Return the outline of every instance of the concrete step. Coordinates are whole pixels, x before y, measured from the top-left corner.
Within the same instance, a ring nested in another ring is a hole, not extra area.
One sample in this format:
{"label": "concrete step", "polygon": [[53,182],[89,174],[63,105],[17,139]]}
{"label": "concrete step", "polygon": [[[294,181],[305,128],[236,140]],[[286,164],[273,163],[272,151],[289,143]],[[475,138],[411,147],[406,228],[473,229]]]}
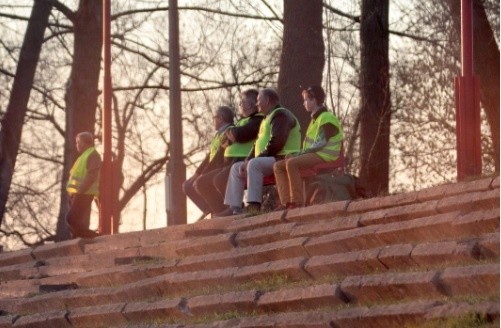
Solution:
{"label": "concrete step", "polygon": [[[306,326],[313,327],[393,327],[463,316],[469,313],[485,315],[487,321],[499,321],[499,177],[429,188],[411,193],[357,201],[343,201],[287,211],[279,211],[253,217],[237,217],[206,220],[188,225],[46,245],[18,252],[0,253],[0,327],[85,327],[89,326],[236,327]],[[230,315],[234,319],[217,321]]]}
{"label": "concrete step", "polygon": [[[49,323],[59,326],[66,327],[68,323],[77,327],[101,326],[112,327],[134,327],[146,322],[163,322],[196,327],[201,325],[188,324],[198,317],[229,313],[239,313],[236,319],[212,323],[211,327],[249,327],[276,326],[299,327],[303,326],[314,327],[354,327],[362,325],[372,327],[394,327],[421,323],[425,320],[447,319],[473,313],[483,315],[488,323],[499,321],[499,306],[497,302],[481,300],[473,303],[458,302],[453,299],[447,300],[427,294],[428,298],[419,301],[407,298],[398,297],[401,301],[397,303],[388,303],[380,305],[347,303],[351,301],[345,298],[342,289],[342,284],[324,284],[289,288],[263,292],[255,289],[181,298],[164,299],[155,301],[123,302],[43,313],[22,316],[15,321],[15,326],[29,323],[31,327],[40,327]],[[427,279],[415,279],[415,273],[410,281],[414,284]],[[402,286],[402,278],[394,282],[395,285]]]}
{"label": "concrete step", "polygon": [[324,255],[385,246],[395,244],[414,242],[418,243],[449,240],[454,240],[473,237],[499,230],[499,209],[491,209],[462,214],[458,211],[400,222],[376,225],[371,225],[352,230],[345,230],[318,237],[313,237],[304,245],[311,256],[318,255]]}
{"label": "concrete step", "polygon": [[[79,287],[105,287],[126,284],[176,271],[180,273],[213,270],[238,267],[243,267],[300,257],[307,258],[306,271],[316,279],[328,274],[343,276],[351,274],[361,274],[374,271],[403,270],[418,267],[436,266],[441,263],[459,264],[464,263],[473,263],[483,259],[495,259],[499,255],[493,252],[499,249],[499,234],[493,233],[484,236],[457,241],[433,242],[414,245],[410,244],[401,244],[381,246],[365,250],[337,253],[332,249],[333,254],[310,256],[305,246],[309,240],[305,237],[290,239],[262,245],[232,248],[229,251],[188,257],[178,260],[167,261],[140,257],[122,258],[123,265],[85,272],[80,271],[58,272],[57,267],[50,270],[51,266],[42,266],[26,269],[21,278],[36,278],[29,281],[6,284],[0,289],[0,294],[6,297],[16,297],[36,293],[36,286],[46,284],[69,284],[74,281]],[[128,264],[134,260],[140,260],[135,264]],[[51,277],[47,273],[59,273]],[[60,265],[64,268],[64,260]],[[471,215],[474,219],[478,215]],[[89,255],[84,255],[84,259]]]}

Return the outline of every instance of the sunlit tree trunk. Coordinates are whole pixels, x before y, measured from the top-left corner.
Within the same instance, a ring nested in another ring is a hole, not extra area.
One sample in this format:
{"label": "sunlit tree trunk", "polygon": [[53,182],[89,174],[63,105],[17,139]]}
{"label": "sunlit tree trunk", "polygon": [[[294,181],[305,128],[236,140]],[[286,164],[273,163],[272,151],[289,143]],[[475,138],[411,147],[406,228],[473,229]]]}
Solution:
{"label": "sunlit tree trunk", "polygon": [[[499,151],[500,145],[500,134],[499,132],[500,126],[500,59],[499,48],[496,42],[495,36],[486,14],[485,9],[481,0],[474,0],[473,3],[474,60],[474,70],[480,79],[480,96],[483,107],[485,111],[490,128],[494,151],[495,170],[499,173],[500,165],[500,155]],[[454,26],[459,40],[461,33],[461,13],[461,0],[446,0],[454,20]]]}
{"label": "sunlit tree trunk", "polygon": [[311,85],[321,85],[325,59],[324,50],[325,50],[322,31],[322,0],[300,1],[292,1],[284,0],[284,23],[283,42],[280,65],[280,70],[278,82],[278,89],[281,100],[281,104],[295,113],[301,124],[303,136],[310,118],[309,115],[304,109],[302,104],[301,89]]}
{"label": "sunlit tree trunk", "polygon": [[361,74],[360,78],[361,90],[360,150],[361,162],[360,177],[368,192],[371,196],[387,193],[389,188],[390,125],[391,117],[390,107],[389,68],[389,37],[388,24],[389,0],[362,0],[361,29],[360,33],[361,43]]}
{"label": "sunlit tree trunk", "polygon": [[102,0],[81,0],[77,11],[68,18],[73,22],[74,32],[74,46],[73,59],[70,76],[67,82],[65,99],[66,103],[66,127],[64,157],[64,166],[61,193],[61,202],[56,233],[56,240],[63,240],[69,237],[67,228],[64,220],[67,210],[68,200],[65,188],[71,166],[76,157],[77,153],[75,146],[75,137],[77,133],[84,131],[94,132],[96,117],[97,100],[99,93],[98,87],[100,72],[100,66],[102,46]]}
{"label": "sunlit tree trunk", "polygon": [[0,141],[0,225],[6,211],[6,204],[14,170],[17,156],[21,139],[22,131],[28,103],[44,36],[52,6],[51,1],[36,0],[33,7],[22,46],[11,93],[8,106],[4,115],[1,120]]}

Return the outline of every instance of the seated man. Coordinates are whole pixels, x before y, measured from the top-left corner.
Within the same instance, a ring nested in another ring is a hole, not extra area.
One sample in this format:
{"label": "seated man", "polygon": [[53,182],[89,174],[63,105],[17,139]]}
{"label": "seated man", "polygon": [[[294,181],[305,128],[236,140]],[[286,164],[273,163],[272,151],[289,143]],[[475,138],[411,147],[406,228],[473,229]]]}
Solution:
{"label": "seated man", "polygon": [[210,213],[210,207],[196,189],[197,182],[203,175],[215,169],[223,167],[224,157],[224,149],[222,145],[226,130],[233,125],[234,114],[232,108],[225,106],[219,106],[213,117],[213,122],[216,133],[210,145],[210,150],[201,164],[196,170],[194,175],[183,183],[183,191],[204,214],[204,216]]}
{"label": "seated man", "polygon": [[255,212],[260,210],[262,200],[263,178],[273,173],[273,164],[278,160],[283,159],[285,155],[298,152],[300,147],[300,126],[295,116],[288,110],[280,106],[278,94],[272,89],[267,88],[261,90],[258,95],[257,104],[259,110],[265,117],[261,123],[257,139],[254,144],[253,148],[245,161],[236,163],[232,165],[226,190],[224,203],[230,207],[223,212],[217,214],[216,216],[228,216],[242,212],[242,203],[246,184],[248,193],[247,201],[248,205],[246,209],[250,212]]}
{"label": "seated man", "polygon": [[333,113],[328,111],[324,104],[325,96],[324,90],[319,86],[312,86],[302,91],[302,96],[304,100],[304,108],[311,113],[311,120],[309,124],[303,144],[303,149],[299,154],[288,156],[283,160],[279,161],[274,164],[274,172],[276,184],[281,203],[283,208],[293,208],[304,205],[303,200],[304,198],[302,184],[302,179],[300,173],[301,169],[308,168],[323,162],[336,160],[340,154],[343,137],[343,133],[338,119]]}
{"label": "seated man", "polygon": [[232,164],[244,160],[251,150],[258,133],[259,127],[264,115],[258,113],[257,104],[257,99],[258,91],[255,89],[250,89],[242,92],[240,99],[239,108],[241,119],[232,127],[230,127],[225,131],[226,139],[224,155],[224,166],[207,173],[200,177],[197,181],[196,189],[203,197],[210,208],[210,212],[214,214],[225,210],[224,197],[228,177]]}

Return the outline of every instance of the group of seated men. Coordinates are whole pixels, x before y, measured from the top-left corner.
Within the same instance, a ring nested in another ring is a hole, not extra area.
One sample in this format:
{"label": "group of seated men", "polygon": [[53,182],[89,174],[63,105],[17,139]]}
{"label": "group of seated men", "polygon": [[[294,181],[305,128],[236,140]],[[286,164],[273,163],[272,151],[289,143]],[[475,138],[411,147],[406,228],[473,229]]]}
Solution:
{"label": "group of seated men", "polygon": [[[325,91],[319,86],[311,86],[301,91],[305,110],[310,113],[311,119],[301,148],[301,132],[299,122],[292,112],[280,105],[278,93],[273,89],[267,88],[258,91],[252,88],[241,93],[239,106],[240,118],[235,124],[233,110],[226,106],[219,106],[212,117],[216,133],[211,143],[209,152],[193,176],[184,182],[183,191],[203,213],[202,218],[211,213],[213,217],[223,217],[247,212],[256,213],[261,209],[264,177],[274,174],[280,201],[279,209],[290,209],[304,205],[303,185],[300,170],[320,163],[336,160],[340,155],[343,138],[343,132],[338,118],[325,107]],[[243,208],[244,189],[247,189],[247,207]]]}

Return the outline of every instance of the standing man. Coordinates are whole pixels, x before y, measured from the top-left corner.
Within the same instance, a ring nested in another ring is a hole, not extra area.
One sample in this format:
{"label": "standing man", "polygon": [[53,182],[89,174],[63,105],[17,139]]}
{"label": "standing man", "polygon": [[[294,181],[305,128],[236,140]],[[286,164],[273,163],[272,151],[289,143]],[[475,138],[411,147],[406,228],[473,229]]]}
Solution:
{"label": "standing man", "polygon": [[76,147],[80,155],[72,166],[67,186],[67,191],[69,195],[70,207],[66,216],[66,220],[73,238],[81,237],[84,238],[90,238],[98,236],[96,232],[89,229],[91,208],[92,202],[99,194],[99,181],[101,162],[101,158],[94,146],[94,136],[89,132],[81,132],[76,137]]}
{"label": "standing man", "polygon": [[224,149],[223,145],[225,138],[225,132],[229,127],[233,126],[234,114],[233,110],[227,106],[219,106],[213,116],[213,122],[216,133],[210,145],[210,151],[195,172],[194,175],[183,183],[183,191],[202,212],[202,218],[211,212],[211,208],[204,198],[197,189],[197,187],[200,178],[213,170],[222,168],[224,164]]}
{"label": "standing man", "polygon": [[266,116],[261,123],[257,139],[254,144],[253,148],[245,161],[236,163],[232,166],[226,190],[224,203],[230,207],[216,216],[227,216],[237,214],[242,212],[242,203],[246,184],[248,193],[247,198],[247,212],[256,212],[260,210],[262,201],[263,177],[273,174],[273,166],[276,161],[285,158],[286,155],[296,153],[300,150],[301,138],[299,123],[294,115],[288,110],[280,106],[279,101],[279,97],[276,91],[270,88],[265,88],[260,91],[257,98],[257,105],[260,113]]}
{"label": "standing man", "polygon": [[197,191],[202,195],[209,206],[213,214],[223,211],[226,207],[223,202],[229,174],[232,164],[245,160],[252,148],[257,136],[261,122],[265,116],[258,112],[257,101],[258,91],[255,89],[249,89],[242,92],[240,96],[239,110],[241,117],[233,127],[229,127],[225,132],[226,140],[224,155],[224,166],[220,169],[213,170],[199,178],[197,184]]}

